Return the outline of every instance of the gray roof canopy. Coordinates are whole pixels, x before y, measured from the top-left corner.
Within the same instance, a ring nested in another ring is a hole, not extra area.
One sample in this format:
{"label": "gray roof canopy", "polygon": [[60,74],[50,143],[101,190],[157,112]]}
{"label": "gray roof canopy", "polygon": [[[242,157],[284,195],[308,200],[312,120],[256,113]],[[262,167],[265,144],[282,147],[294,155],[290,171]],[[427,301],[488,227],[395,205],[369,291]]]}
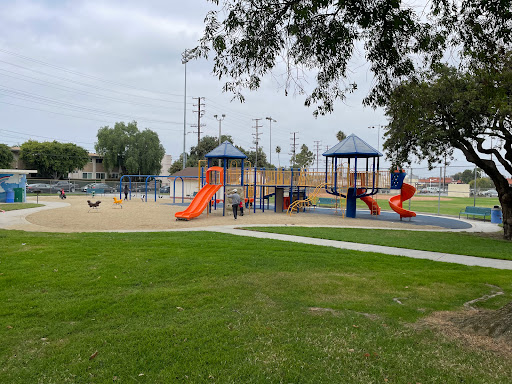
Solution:
{"label": "gray roof canopy", "polygon": [[364,141],[355,135],[352,134],[327,151],[323,153],[323,156],[330,157],[340,157],[344,158],[355,157],[364,158],[373,157],[377,157],[384,156],[380,152],[372,147]]}
{"label": "gray roof canopy", "polygon": [[232,145],[229,141],[222,142],[222,144],[205,155],[206,158],[232,159],[245,159],[248,157],[238,149]]}

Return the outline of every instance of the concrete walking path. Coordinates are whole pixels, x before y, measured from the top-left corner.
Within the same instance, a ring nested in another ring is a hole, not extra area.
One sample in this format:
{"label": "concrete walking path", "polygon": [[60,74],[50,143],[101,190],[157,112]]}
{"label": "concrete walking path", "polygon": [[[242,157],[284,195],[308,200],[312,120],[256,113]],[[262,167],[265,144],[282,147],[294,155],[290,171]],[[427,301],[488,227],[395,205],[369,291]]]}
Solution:
{"label": "concrete walking path", "polygon": [[[451,254],[385,246],[321,239],[298,236],[261,232],[239,229],[240,225],[228,225],[224,226],[218,226],[198,227],[174,230],[168,230],[169,232],[176,231],[206,231],[230,234],[234,235],[293,242],[320,246],[324,246],[366,252],[380,253],[384,254],[452,263],[473,266],[489,267],[499,269],[512,270],[512,260],[503,260]],[[60,208],[68,206],[70,203],[60,202],[40,202],[46,206],[41,207],[10,211],[4,212],[0,212],[0,229],[8,229],[9,226],[20,224],[31,224],[24,218],[31,214],[43,210]],[[462,232],[495,232],[499,229],[496,224],[469,221],[473,227],[466,230],[441,230],[439,231]],[[113,232],[155,232],[152,230],[144,230],[140,231],[130,230],[125,231],[110,231]],[[259,225],[260,226],[276,226],[278,225]],[[316,227],[326,227],[317,224]],[[257,225],[249,225],[256,228]],[[417,231],[422,229],[411,229]],[[374,226],[370,229],[376,229]]]}
{"label": "concrete walking path", "polygon": [[491,267],[489,268],[512,270],[512,261],[477,257],[436,252],[409,249],[385,246],[366,244],[348,242],[296,236],[254,231],[239,229],[235,226],[221,226],[204,228],[203,230],[223,233],[240,236],[244,236],[293,242],[320,246],[324,246],[366,252],[381,253],[391,255],[445,262],[472,266]]}

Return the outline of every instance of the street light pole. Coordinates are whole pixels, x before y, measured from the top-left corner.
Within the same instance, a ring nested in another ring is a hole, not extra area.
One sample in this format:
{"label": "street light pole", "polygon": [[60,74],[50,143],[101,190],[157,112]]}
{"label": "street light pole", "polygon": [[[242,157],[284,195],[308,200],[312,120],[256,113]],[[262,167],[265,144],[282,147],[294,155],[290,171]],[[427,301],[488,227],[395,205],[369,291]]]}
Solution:
{"label": "street light pole", "polygon": [[[226,115],[224,114],[223,113],[221,119],[220,117],[219,119],[217,114],[214,115],[215,119],[219,122],[219,130],[218,141],[219,147],[221,144],[221,123],[223,119],[224,119]],[[218,162],[220,167],[222,163],[222,161],[220,158]]]}
{"label": "street light pole", "polygon": [[186,66],[187,62],[194,56],[191,54],[191,50],[187,49],[185,49],[185,50],[182,54],[182,64],[184,64],[184,121],[183,125],[184,129],[183,144],[183,151],[182,155],[183,159],[183,164],[182,168],[183,170],[186,166],[186,108],[186,93],[187,95],[186,76],[187,72],[186,70]]}
{"label": "street light pole", "polygon": [[378,130],[378,146],[377,144],[378,148],[377,149],[380,153],[380,128],[383,126],[379,124],[376,124],[378,125],[367,127],[371,129],[377,128]]}
{"label": "street light pole", "polygon": [[271,117],[266,117],[267,120],[269,120],[270,130],[270,152],[270,156],[269,163],[272,164],[271,156],[272,152],[271,135],[271,130],[272,122],[278,122]]}
{"label": "street light pole", "polygon": [[221,119],[220,117],[219,119],[217,114],[215,114],[214,117],[219,123],[219,130],[218,141],[219,147],[221,144],[221,123],[223,119],[224,119],[226,115],[224,114],[221,115]]}

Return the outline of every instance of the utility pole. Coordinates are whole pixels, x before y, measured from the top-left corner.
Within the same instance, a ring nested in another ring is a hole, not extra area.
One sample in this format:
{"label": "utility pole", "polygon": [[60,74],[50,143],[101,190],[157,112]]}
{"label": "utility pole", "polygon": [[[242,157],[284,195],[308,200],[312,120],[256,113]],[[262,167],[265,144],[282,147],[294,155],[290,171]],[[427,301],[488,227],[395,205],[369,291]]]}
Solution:
{"label": "utility pole", "polygon": [[256,118],[252,120],[256,121],[255,122],[255,126],[251,127],[254,128],[256,131],[256,133],[253,133],[254,139],[253,143],[255,144],[255,149],[256,153],[255,164],[254,166],[257,168],[258,155],[259,137],[260,134],[259,129],[260,128],[263,126],[259,125],[260,120],[263,120],[260,118]]}
{"label": "utility pole", "polygon": [[197,101],[197,104],[192,105],[198,108],[197,110],[193,111],[193,112],[198,114],[198,121],[197,125],[192,125],[192,127],[197,127],[198,141],[198,147],[200,142],[201,127],[205,126],[205,124],[201,124],[201,118],[204,114],[205,112],[204,108],[205,106],[204,102],[203,102],[205,98],[203,97],[192,98]]}
{"label": "utility pole", "polygon": [[187,75],[186,65],[189,60],[193,58],[192,50],[186,49],[185,50],[182,54],[182,64],[184,64],[184,69],[185,67],[184,74],[185,74],[184,79],[185,79],[184,84],[184,111],[183,134],[183,155],[182,153],[183,161],[183,167],[181,168],[185,169],[186,163],[186,110],[187,88],[186,73]]}
{"label": "utility pole", "polygon": [[317,174],[319,171],[319,151],[321,143],[321,141],[314,141],[316,150],[317,169],[316,170]]}
{"label": "utility pole", "polygon": [[296,156],[296,149],[298,145],[297,142],[298,138],[297,136],[298,132],[291,132],[291,135],[293,135],[291,139],[292,143],[291,144],[291,151],[290,155],[292,155],[292,165],[291,163],[292,169],[295,164]]}
{"label": "utility pole", "polygon": [[278,122],[271,117],[266,117],[267,120],[269,120],[270,132],[270,146],[269,153],[270,157],[269,159],[269,163],[272,164],[271,153],[272,155],[272,149],[271,136],[271,132],[272,122]]}

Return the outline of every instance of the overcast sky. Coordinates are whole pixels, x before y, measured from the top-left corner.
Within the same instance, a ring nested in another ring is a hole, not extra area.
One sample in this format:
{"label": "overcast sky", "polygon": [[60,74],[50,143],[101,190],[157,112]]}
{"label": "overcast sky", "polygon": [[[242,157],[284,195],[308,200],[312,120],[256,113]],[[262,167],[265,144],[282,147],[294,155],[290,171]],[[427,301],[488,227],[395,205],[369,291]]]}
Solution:
{"label": "overcast sky", "polygon": [[[183,149],[184,81],[185,67],[181,62],[181,52],[196,45],[203,31],[203,20],[208,10],[216,6],[204,0],[170,1],[166,0],[124,1],[76,0],[70,1],[44,0],[0,1],[0,142],[12,145],[20,144],[29,139],[73,142],[93,152],[97,130],[104,125],[113,126],[115,122],[136,120],[140,129],[149,128],[157,132],[168,154],[176,160]],[[231,135],[236,143],[246,148],[253,146],[254,118],[261,118],[260,143],[268,158],[270,146],[269,124],[265,117],[271,117],[278,121],[272,124],[272,163],[279,164],[274,148],[281,145],[280,164],[289,165],[292,132],[297,132],[299,146],[305,144],[316,154],[315,141],[321,141],[320,152],[337,143],[335,135],[338,130],[357,135],[374,147],[382,146],[382,138],[378,139],[378,129],[369,128],[387,123],[382,111],[363,107],[361,101],[367,95],[372,78],[367,66],[362,62],[350,80],[358,83],[359,89],[344,102],[338,102],[332,115],[314,118],[313,109],[304,106],[304,95],[285,95],[279,80],[279,70],[264,80],[258,92],[245,92],[246,102],[231,101],[231,95],[222,93],[222,83],[211,75],[212,63],[202,59],[187,63],[187,127],[186,150],[197,143],[197,129],[189,126],[197,122],[193,97],[205,97],[204,134],[217,137],[219,125],[213,116],[225,114],[221,133]]]}

